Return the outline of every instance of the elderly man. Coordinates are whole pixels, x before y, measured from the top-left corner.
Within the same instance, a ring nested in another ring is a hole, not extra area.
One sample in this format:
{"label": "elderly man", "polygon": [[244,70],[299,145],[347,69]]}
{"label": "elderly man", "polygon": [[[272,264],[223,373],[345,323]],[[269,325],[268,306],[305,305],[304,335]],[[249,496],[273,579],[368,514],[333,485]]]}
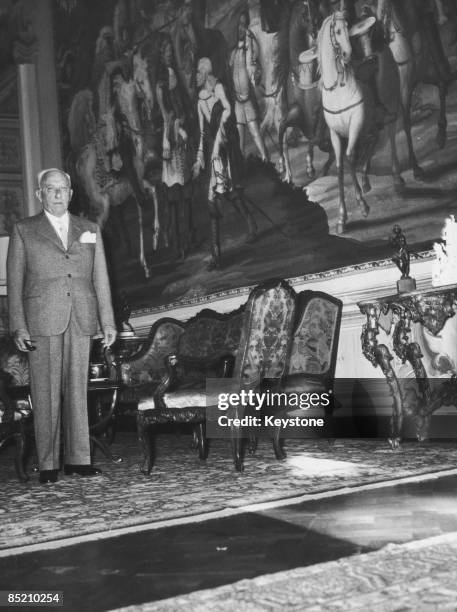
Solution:
{"label": "elderly man", "polygon": [[116,338],[116,333],[105,256],[99,228],[93,222],[68,214],[68,207],[72,194],[70,176],[58,169],[50,169],[39,172],[36,195],[44,209],[40,214],[21,220],[14,226],[9,245],[7,264],[7,277],[10,329],[18,350],[29,351],[30,379],[36,441],[41,483],[56,482],[59,468],[61,416],[62,411],[64,447],[64,471],[66,475],[94,476],[102,472],[91,465],[87,402],[87,389],[89,358],[91,336],[97,332],[99,322],[103,331],[105,346],[110,346]]}

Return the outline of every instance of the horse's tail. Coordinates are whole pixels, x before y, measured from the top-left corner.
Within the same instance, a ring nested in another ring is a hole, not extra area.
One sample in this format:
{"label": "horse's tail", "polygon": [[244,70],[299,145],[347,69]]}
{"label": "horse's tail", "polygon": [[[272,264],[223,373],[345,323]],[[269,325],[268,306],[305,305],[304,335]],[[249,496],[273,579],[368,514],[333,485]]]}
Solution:
{"label": "horse's tail", "polygon": [[70,143],[72,151],[77,152],[81,151],[84,146],[90,141],[96,130],[96,122],[93,110],[93,97],[92,93],[88,88],[77,92],[74,97],[68,115],[67,125],[70,138]]}

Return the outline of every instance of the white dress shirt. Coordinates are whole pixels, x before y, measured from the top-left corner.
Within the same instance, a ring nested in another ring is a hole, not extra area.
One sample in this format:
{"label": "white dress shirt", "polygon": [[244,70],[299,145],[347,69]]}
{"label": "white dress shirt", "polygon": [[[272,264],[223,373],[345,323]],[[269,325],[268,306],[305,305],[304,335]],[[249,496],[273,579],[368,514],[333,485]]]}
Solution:
{"label": "white dress shirt", "polygon": [[48,211],[44,210],[45,214],[59,237],[66,250],[68,246],[69,215],[67,211],[60,217],[50,214]]}

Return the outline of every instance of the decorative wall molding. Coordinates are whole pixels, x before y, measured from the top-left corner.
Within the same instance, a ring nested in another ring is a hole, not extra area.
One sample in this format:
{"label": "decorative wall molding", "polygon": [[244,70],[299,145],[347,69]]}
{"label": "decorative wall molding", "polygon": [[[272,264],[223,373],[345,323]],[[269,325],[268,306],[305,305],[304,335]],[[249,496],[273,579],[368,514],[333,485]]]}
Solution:
{"label": "decorative wall molding", "polygon": [[23,215],[23,193],[21,176],[11,179],[6,179],[0,174],[0,235],[10,234],[12,229],[13,224],[21,219]]}
{"label": "decorative wall molding", "polygon": [[20,129],[18,117],[5,117],[0,115],[0,235],[10,234],[13,224],[23,216],[22,159],[21,150]]}
{"label": "decorative wall molding", "polygon": [[0,116],[5,119],[10,118],[14,120],[18,119],[19,112],[17,82],[17,69],[15,66],[11,66],[0,75]]}
{"label": "decorative wall molding", "polygon": [[21,150],[19,124],[19,119],[11,117],[0,117],[0,173],[21,173]]}
{"label": "decorative wall molding", "polygon": [[13,55],[14,59],[17,64],[30,64],[36,62],[38,50],[38,39],[35,30],[34,23],[36,19],[36,11],[40,9],[36,2],[28,0],[19,0],[14,7],[14,13],[11,19],[11,24],[15,29],[15,36],[13,40]]}
{"label": "decorative wall molding", "polygon": [[8,333],[8,320],[7,299],[3,293],[0,286],[0,338],[5,337]]}
{"label": "decorative wall molding", "polygon": [[[347,325],[357,325],[362,318],[356,302],[395,292],[399,273],[391,259],[383,259],[287,279],[297,292],[308,288],[325,291],[338,297],[343,300]],[[220,312],[226,312],[236,308],[245,300],[253,286],[246,286],[222,291],[200,297],[195,297],[154,308],[137,309],[133,311],[132,321],[139,330],[146,330],[154,321],[163,316],[171,316],[179,319],[186,320],[205,307],[210,307]],[[431,283],[431,263],[435,256],[434,251],[425,251],[411,257],[411,274],[416,278],[418,289]]]}

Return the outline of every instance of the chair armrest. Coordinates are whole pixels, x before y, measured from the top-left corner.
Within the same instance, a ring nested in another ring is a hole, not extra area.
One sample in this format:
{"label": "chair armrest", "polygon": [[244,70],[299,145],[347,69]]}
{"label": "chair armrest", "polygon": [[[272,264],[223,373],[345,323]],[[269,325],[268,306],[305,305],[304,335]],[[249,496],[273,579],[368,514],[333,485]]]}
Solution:
{"label": "chair armrest", "polygon": [[166,373],[152,393],[158,407],[166,407],[163,398],[165,394],[182,388],[195,386],[200,387],[205,381],[208,375],[212,373],[215,378],[225,378],[230,377],[233,370],[235,358],[231,354],[203,360],[170,354],[165,359]]}
{"label": "chair armrest", "polygon": [[0,403],[3,404],[4,413],[3,416],[3,422],[5,422],[14,420],[14,407],[13,402],[10,396],[7,391],[7,387],[10,386],[13,378],[11,374],[0,369]]}
{"label": "chair armrest", "polygon": [[189,383],[203,380],[209,376],[217,378],[226,378],[232,375],[235,360],[234,356],[230,354],[220,355],[216,357],[201,359],[197,357],[191,357],[179,355],[174,353],[169,355],[165,358],[165,364],[167,371],[167,375],[163,378],[169,380],[169,386],[175,384],[179,385],[185,383]]}
{"label": "chair armrest", "polygon": [[235,362],[235,355],[229,354],[218,358],[221,366],[221,373],[220,378],[231,378],[233,375],[234,366]]}

